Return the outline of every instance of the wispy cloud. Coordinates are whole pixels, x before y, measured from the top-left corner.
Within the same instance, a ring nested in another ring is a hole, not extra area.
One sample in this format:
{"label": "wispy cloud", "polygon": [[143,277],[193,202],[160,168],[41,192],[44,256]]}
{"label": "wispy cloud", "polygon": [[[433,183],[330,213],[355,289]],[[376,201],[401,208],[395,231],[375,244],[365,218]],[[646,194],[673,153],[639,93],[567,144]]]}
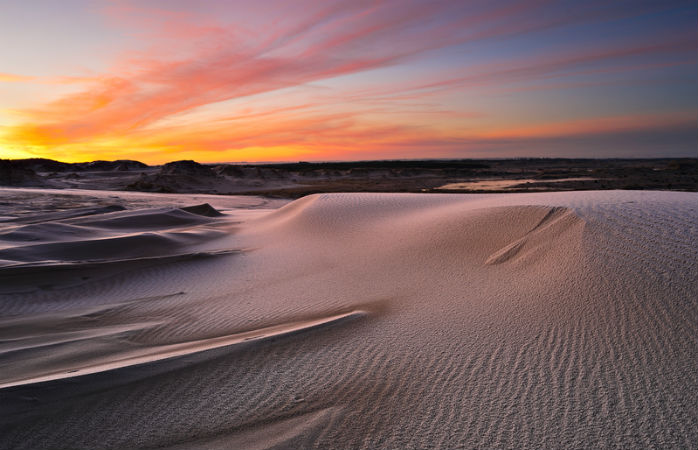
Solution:
{"label": "wispy cloud", "polygon": [[23,75],[7,73],[0,73],[0,82],[10,83],[15,82],[24,82],[31,81],[34,77]]}
{"label": "wispy cloud", "polygon": [[[204,152],[210,160],[218,151],[223,159],[231,159],[247,148],[292,148],[317,155],[358,151],[358,147],[378,149],[438,142],[463,143],[473,139],[484,142],[485,136],[462,137],[462,131],[416,122],[415,117],[447,115],[462,122],[481,116],[476,110],[457,110],[413,102],[438,93],[484,88],[507,89],[527,83],[628,70],[659,64],[656,59],[674,54],[676,65],[695,60],[695,33],[648,37],[643,41],[615,42],[605,46],[579,44],[553,53],[496,58],[484,63],[471,63],[452,69],[434,69],[428,79],[350,85],[340,94],[310,95],[300,104],[282,98],[275,104],[263,103],[252,113],[232,107],[213,120],[205,122],[179,120],[177,127],[167,124],[207,106],[273,92],[415,61],[433,51],[485,40],[505,39],[581,23],[612,20],[667,9],[658,2],[589,2],[570,8],[557,2],[528,0],[508,2],[390,1],[379,3],[364,1],[305,2],[294,16],[285,17],[271,12],[268,18],[257,16],[246,23],[233,12],[214,19],[196,12],[150,9],[124,2],[113,2],[106,10],[112,19],[148,44],[121,54],[107,73],[87,78],[51,78],[51,82],[85,84],[84,90],[22,112],[27,122],[4,129],[0,144],[50,153],[61,149],[86,155],[126,148],[165,158],[190,152]],[[37,82],[36,77],[0,73],[0,82]],[[353,108],[342,107],[344,102],[355,104]],[[559,129],[552,125],[546,130],[550,133]],[[502,136],[514,135],[498,129]],[[260,159],[268,159],[260,149]]]}

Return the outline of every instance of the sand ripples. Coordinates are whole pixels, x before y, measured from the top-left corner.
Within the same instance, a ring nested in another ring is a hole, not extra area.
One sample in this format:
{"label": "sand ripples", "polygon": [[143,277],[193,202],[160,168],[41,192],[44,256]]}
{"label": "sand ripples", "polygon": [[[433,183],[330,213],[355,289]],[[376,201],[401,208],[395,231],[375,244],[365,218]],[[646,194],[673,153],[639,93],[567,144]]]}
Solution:
{"label": "sand ripples", "polygon": [[[305,198],[258,219],[235,225],[227,217],[197,216],[195,222],[147,231],[158,233],[211,230],[227,236],[183,242],[177,251],[233,251],[224,255],[158,261],[146,266],[109,268],[93,278],[62,284],[58,276],[53,288],[0,293],[3,317],[0,321],[0,362],[31,384],[0,389],[0,448],[564,448],[693,447],[698,440],[698,290],[697,286],[698,210],[695,194],[627,192],[590,192],[522,195],[321,195]],[[102,365],[133,349],[148,351],[148,364],[129,364],[105,372]],[[60,368],[65,378],[39,384],[37,363]],[[67,373],[78,367],[102,367],[85,376]],[[125,222],[112,222],[101,229],[115,230]]]}

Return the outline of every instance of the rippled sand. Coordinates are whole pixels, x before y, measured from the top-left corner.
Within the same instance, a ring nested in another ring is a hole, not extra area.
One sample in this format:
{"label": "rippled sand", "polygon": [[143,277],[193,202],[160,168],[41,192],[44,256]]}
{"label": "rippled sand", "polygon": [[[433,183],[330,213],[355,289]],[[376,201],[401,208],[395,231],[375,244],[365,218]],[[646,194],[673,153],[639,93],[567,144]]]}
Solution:
{"label": "rippled sand", "polygon": [[[331,194],[306,197],[283,206],[260,199],[206,196],[63,192],[3,190],[0,226],[0,448],[202,448],[489,448],[694,447],[698,439],[698,195],[694,193],[608,191],[531,194],[435,195],[406,194]],[[41,208],[27,207],[27,197]]]}

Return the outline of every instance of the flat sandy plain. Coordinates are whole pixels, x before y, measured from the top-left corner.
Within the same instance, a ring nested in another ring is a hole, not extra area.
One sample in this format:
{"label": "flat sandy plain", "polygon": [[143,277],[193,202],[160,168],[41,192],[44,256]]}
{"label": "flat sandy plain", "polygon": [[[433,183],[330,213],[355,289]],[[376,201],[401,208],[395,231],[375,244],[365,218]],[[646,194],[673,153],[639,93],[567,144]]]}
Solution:
{"label": "flat sandy plain", "polygon": [[698,194],[689,192],[605,191],[508,194],[316,194],[292,202],[251,197],[0,188],[0,449],[108,449],[493,448],[697,448],[698,432]]}

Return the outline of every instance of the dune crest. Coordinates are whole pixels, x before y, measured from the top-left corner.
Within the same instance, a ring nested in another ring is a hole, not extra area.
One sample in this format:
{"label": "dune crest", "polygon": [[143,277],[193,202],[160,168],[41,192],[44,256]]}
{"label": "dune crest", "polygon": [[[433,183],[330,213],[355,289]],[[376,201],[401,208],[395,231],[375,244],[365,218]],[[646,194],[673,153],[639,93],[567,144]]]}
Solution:
{"label": "dune crest", "polygon": [[534,228],[529,231],[522,237],[490,255],[485,262],[486,265],[490,265],[501,264],[507,262],[536,247],[541,247],[559,239],[559,235],[568,230],[569,228],[583,223],[583,219],[579,217],[570,209],[559,207],[552,207]]}
{"label": "dune crest", "polygon": [[698,197],[695,193],[601,191],[534,194],[317,194],[265,211],[217,207],[216,198],[205,199],[213,206],[159,206],[109,211],[46,212],[0,222],[0,403],[0,448],[407,448],[438,448],[693,447],[698,440],[698,270]]}
{"label": "dune crest", "polygon": [[[81,262],[103,262],[182,254],[184,249],[204,248],[205,244],[229,232],[215,230],[215,219],[223,215],[206,203],[192,207],[128,210],[118,207],[82,209],[78,211],[42,214],[5,222],[5,230],[0,232],[0,266],[22,266],[59,264]],[[2,245],[2,241],[9,241],[9,245]]]}

